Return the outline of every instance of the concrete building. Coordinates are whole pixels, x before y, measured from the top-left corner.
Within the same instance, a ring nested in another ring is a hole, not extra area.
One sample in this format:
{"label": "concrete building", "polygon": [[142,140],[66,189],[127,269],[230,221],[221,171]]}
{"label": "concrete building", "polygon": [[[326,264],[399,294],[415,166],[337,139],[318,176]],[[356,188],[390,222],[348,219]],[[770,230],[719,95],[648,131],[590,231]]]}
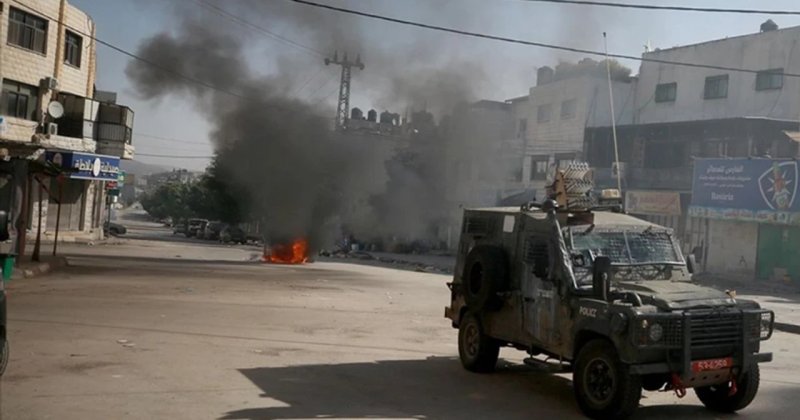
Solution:
{"label": "concrete building", "polygon": [[[541,67],[537,73],[537,83],[530,90],[526,156],[526,166],[530,168],[527,178],[541,198],[557,168],[583,158],[584,139],[587,127],[611,125],[611,112],[607,72],[604,63],[586,59],[576,64],[561,63],[555,70],[549,67]],[[614,75],[612,86],[617,124],[623,124],[632,122],[635,99],[634,83],[627,73],[617,71]]]}
{"label": "concrete building", "polygon": [[[622,122],[617,130],[628,211],[650,220],[672,227],[679,235],[686,251],[697,250],[706,271],[749,277],[768,277],[787,271],[780,261],[767,256],[780,247],[774,239],[800,237],[800,231],[789,222],[794,217],[741,217],[742,211],[761,211],[760,207],[722,211],[724,203],[693,205],[698,198],[693,190],[697,188],[700,174],[696,172],[698,159],[737,158],[797,159],[799,145],[787,135],[786,131],[797,131],[800,114],[800,78],[792,76],[800,73],[800,58],[793,51],[800,36],[800,27],[781,29],[769,21],[756,33],[644,53],[635,90],[635,112],[631,123]],[[613,148],[610,127],[592,127],[585,136],[586,159],[596,168],[601,185],[612,186],[614,182],[612,175]],[[713,68],[678,65],[669,62],[704,64]],[[788,271],[800,281],[800,267]],[[758,183],[748,181],[749,189]]]}
{"label": "concrete building", "polygon": [[[131,142],[134,113],[128,108],[111,102],[94,100],[97,60],[94,23],[90,17],[64,0],[27,0],[19,3],[5,3],[0,20],[0,79],[2,83],[2,102],[0,106],[0,150],[3,158],[0,169],[6,180],[0,190],[0,207],[9,211],[16,232],[26,232],[35,237],[41,213],[43,237],[53,237],[58,223],[62,239],[95,239],[101,237],[104,217],[106,182],[115,180],[119,171],[119,158],[132,159],[134,150]],[[16,235],[16,252],[24,252],[25,235]]]}

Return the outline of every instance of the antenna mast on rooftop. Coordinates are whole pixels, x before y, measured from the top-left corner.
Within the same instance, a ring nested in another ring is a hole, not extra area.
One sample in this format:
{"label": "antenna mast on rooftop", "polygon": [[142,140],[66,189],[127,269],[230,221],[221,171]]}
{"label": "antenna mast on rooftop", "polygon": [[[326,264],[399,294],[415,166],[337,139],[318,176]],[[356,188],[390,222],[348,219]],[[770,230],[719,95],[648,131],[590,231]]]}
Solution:
{"label": "antenna mast on rooftop", "polygon": [[335,122],[337,131],[343,129],[349,114],[350,91],[351,75],[351,69],[354,67],[362,71],[365,67],[358,54],[355,61],[350,61],[346,52],[340,61],[338,51],[334,53],[333,58],[325,58],[324,62],[326,66],[331,64],[338,65],[342,67],[340,86],[336,118]]}

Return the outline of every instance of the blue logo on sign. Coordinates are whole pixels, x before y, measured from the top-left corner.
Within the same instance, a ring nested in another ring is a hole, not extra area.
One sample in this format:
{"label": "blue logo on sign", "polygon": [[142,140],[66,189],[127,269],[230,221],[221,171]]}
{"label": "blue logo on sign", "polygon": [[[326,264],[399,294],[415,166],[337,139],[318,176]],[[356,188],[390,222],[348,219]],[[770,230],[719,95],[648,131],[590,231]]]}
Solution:
{"label": "blue logo on sign", "polygon": [[773,162],[771,168],[765,171],[759,178],[759,186],[762,197],[771,210],[781,211],[789,210],[793,204],[797,190],[798,172],[797,161],[788,161],[786,162]]}

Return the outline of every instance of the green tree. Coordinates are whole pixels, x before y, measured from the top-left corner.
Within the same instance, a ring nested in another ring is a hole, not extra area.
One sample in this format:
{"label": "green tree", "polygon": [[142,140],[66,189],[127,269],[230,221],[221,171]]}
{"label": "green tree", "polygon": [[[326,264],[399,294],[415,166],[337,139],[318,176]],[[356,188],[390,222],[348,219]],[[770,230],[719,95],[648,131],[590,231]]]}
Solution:
{"label": "green tree", "polygon": [[152,216],[159,219],[170,217],[176,220],[191,217],[193,213],[187,202],[189,187],[188,185],[179,183],[168,183],[160,186],[153,191],[145,195],[141,201],[143,208]]}

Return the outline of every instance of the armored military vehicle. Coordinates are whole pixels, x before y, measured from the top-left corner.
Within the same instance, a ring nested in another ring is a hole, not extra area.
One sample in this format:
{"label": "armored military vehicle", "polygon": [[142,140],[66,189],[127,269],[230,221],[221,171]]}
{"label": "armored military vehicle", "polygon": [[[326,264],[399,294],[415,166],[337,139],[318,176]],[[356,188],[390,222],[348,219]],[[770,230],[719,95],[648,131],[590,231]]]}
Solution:
{"label": "armored military vehicle", "polygon": [[581,410],[591,418],[625,418],[638,407],[643,389],[673,391],[681,398],[690,387],[707,408],[725,413],[744,409],[755,397],[759,384],[759,363],[771,361],[773,354],[760,352],[760,343],[771,337],[775,313],[760,308],[756,302],[736,298],[734,293],[721,291],[692,282],[693,257],[685,258],[671,230],[622,213],[617,189],[594,194],[590,168],[578,163],[558,173],[546,202],[513,208],[488,208],[465,210],[454,279],[450,284],[451,302],[444,312],[458,332],[459,355],[464,368],[476,372],[490,372],[495,368],[500,347],[508,346],[530,353],[526,363],[555,365],[572,372],[574,392]]}

